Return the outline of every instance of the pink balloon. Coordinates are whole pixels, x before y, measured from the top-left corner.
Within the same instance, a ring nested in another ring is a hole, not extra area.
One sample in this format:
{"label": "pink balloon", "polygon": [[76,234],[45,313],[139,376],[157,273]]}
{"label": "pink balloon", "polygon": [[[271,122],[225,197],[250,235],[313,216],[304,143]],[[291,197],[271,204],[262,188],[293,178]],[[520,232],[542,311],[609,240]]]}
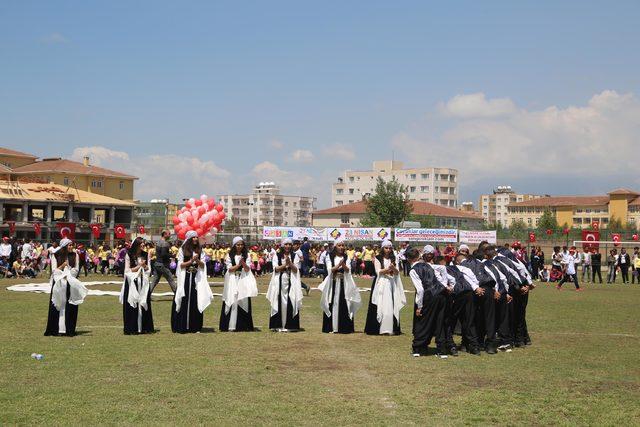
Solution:
{"label": "pink balloon", "polygon": [[226,216],[225,212],[220,212],[218,216],[221,220],[223,220],[227,217]]}
{"label": "pink balloon", "polygon": [[185,207],[188,209],[190,209],[192,206],[191,202],[189,201],[188,200],[185,204]]}
{"label": "pink balloon", "polygon": [[198,228],[195,230],[198,235],[198,236],[202,236],[204,234],[202,229],[200,228]]}
{"label": "pink balloon", "polygon": [[223,206],[221,204],[217,204],[216,206],[215,204],[215,210],[219,211],[217,212],[222,212],[223,210]]}
{"label": "pink balloon", "polygon": [[200,206],[202,205],[202,200],[198,199],[196,200],[195,201],[195,206],[199,207]]}
{"label": "pink balloon", "polygon": [[203,202],[207,202],[208,198],[208,196],[204,194],[203,193],[200,197],[200,200]]}
{"label": "pink balloon", "polygon": [[211,228],[210,232],[213,234],[216,234],[218,232],[218,228],[216,227],[212,227],[214,228]]}
{"label": "pink balloon", "polygon": [[194,218],[192,216],[188,216],[187,218],[187,222],[190,226],[191,225],[194,223]]}
{"label": "pink balloon", "polygon": [[206,208],[204,206],[200,206],[198,209],[199,214],[202,215],[205,213],[206,213]]}
{"label": "pink balloon", "polygon": [[177,233],[177,235],[180,240],[184,240],[186,236],[186,232],[182,231],[181,231]]}
{"label": "pink balloon", "polygon": [[215,200],[213,199],[209,199],[208,201],[207,199],[207,204],[209,208],[209,210],[213,209],[215,205]]}
{"label": "pink balloon", "polygon": [[176,216],[175,215],[172,219],[173,224],[176,225],[180,223],[180,219]]}

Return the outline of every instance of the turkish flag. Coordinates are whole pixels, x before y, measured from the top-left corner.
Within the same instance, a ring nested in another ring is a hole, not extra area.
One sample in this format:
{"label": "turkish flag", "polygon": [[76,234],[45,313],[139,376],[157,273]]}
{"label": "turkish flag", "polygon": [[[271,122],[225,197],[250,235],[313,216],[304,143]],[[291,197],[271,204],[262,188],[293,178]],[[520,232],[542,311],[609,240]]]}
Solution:
{"label": "turkish flag", "polygon": [[36,236],[40,236],[41,234],[41,224],[38,222],[37,222],[33,224],[34,230]]}
{"label": "turkish flag", "polygon": [[638,234],[634,234],[633,233],[632,238],[634,241],[638,241],[639,240],[639,236]]}
{"label": "turkish flag", "polygon": [[15,221],[7,221],[7,222],[9,229],[9,234],[10,236],[14,234],[15,232]]}
{"label": "turkish flag", "polygon": [[143,224],[139,224],[141,225],[138,225],[138,233],[141,234],[145,234],[145,228]]}
{"label": "turkish flag", "polygon": [[75,233],[76,227],[75,223],[71,223],[59,222],[56,225],[59,231],[60,237],[63,238],[67,238],[73,240],[75,239]]}
{"label": "turkish flag", "polygon": [[599,221],[593,221],[591,225],[593,230],[599,230]]}
{"label": "turkish flag", "polygon": [[529,235],[529,242],[532,243],[536,242],[536,236],[534,232],[530,232]]}
{"label": "turkish flag", "polygon": [[589,243],[592,242],[600,242],[600,236],[599,231],[582,230],[583,250],[587,251],[592,249],[599,250],[599,243]]}
{"label": "turkish flag", "polygon": [[621,235],[618,233],[612,233],[611,237],[614,242],[614,246],[619,246],[620,244],[621,239]]}
{"label": "turkish flag", "polygon": [[120,224],[119,224],[114,227],[114,229],[115,237],[119,239],[124,239],[126,236],[126,229],[124,225]]}
{"label": "turkish flag", "polygon": [[95,223],[90,225],[91,231],[94,238],[99,238],[101,231],[101,225],[97,223]]}

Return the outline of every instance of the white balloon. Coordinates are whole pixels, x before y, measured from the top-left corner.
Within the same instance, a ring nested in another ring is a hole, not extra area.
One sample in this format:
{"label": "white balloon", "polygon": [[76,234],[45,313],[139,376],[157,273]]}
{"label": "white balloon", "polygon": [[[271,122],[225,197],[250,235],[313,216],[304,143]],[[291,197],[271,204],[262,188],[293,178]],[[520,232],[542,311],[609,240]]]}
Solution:
{"label": "white balloon", "polygon": [[200,196],[200,199],[202,202],[206,202],[208,200],[208,196],[204,194]]}

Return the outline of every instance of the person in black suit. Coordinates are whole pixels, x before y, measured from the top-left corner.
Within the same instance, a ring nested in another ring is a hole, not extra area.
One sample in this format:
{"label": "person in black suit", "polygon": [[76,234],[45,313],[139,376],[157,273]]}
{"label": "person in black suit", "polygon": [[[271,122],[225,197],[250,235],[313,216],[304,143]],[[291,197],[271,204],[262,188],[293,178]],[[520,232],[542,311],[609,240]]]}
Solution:
{"label": "person in black suit", "polygon": [[625,248],[622,248],[619,256],[618,256],[616,265],[620,270],[622,277],[623,284],[627,284],[629,281],[629,268],[631,264],[631,260],[629,254],[627,253]]}
{"label": "person in black suit", "polygon": [[591,255],[592,277],[592,283],[596,283],[595,282],[596,273],[599,279],[599,284],[602,284],[601,266],[602,260],[602,255],[595,249],[591,249]]}

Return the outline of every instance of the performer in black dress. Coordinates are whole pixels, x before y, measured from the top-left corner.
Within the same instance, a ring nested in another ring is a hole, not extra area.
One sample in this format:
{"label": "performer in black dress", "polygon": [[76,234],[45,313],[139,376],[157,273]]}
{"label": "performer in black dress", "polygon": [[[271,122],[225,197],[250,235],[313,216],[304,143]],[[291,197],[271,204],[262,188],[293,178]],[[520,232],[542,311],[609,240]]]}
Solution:
{"label": "performer in black dress", "polygon": [[282,241],[280,248],[273,257],[272,261],[273,271],[266,297],[270,301],[271,311],[271,315],[269,325],[270,329],[283,332],[300,329],[299,308],[300,310],[302,299],[302,286],[300,276],[302,258],[292,250],[293,244],[292,240],[287,238]]}
{"label": "performer in black dress", "polygon": [[120,302],[123,306],[123,314],[124,334],[150,333],[154,331],[153,319],[151,307],[151,293],[149,281],[149,276],[151,271],[148,254],[142,250],[144,239],[138,236],[131,245],[125,256],[124,279],[122,290],[120,296]]}
{"label": "performer in black dress", "polygon": [[177,255],[177,288],[172,307],[171,325],[173,332],[184,333],[200,332],[203,325],[203,312],[211,303],[213,296],[207,280],[206,267],[203,259],[202,252],[197,233],[189,230],[186,234],[185,240]]}
{"label": "performer in black dress", "polygon": [[327,333],[354,333],[354,317],[361,304],[361,298],[351,273],[351,261],[346,254],[344,239],[339,237],[335,242],[333,250],[326,259],[326,263],[328,275],[318,288],[322,292],[321,301],[321,307],[323,311],[323,325],[322,332]]}
{"label": "performer in black dress", "polygon": [[251,297],[258,296],[257,284],[250,268],[250,259],[248,262],[248,254],[244,240],[238,236],[233,239],[231,250],[225,260],[227,269],[224,280],[223,299],[222,309],[220,319],[220,330],[224,332],[229,331],[254,331],[251,307]]}
{"label": "performer in black dress", "polygon": [[79,263],[77,254],[69,250],[73,242],[67,238],[63,238],[58,246],[52,253],[51,260],[52,275],[51,280],[52,285],[49,305],[47,325],[44,336],[57,336],[61,335],[74,336],[76,332],[76,328],[78,312],[78,305],[82,303],[88,292],[85,286],[77,279]]}

